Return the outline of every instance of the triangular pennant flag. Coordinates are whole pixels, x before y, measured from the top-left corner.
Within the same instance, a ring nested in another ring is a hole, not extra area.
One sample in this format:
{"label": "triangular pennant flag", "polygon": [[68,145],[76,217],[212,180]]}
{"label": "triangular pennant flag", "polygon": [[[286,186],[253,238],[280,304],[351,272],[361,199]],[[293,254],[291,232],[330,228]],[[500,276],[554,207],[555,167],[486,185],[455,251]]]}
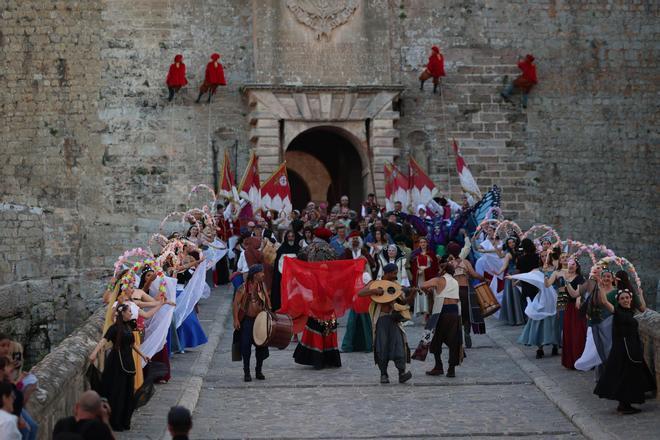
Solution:
{"label": "triangular pennant flag", "polygon": [[475,180],[463,158],[460,154],[458,145],[455,139],[453,139],[453,148],[456,155],[456,164],[462,189],[466,194],[467,199],[470,206],[474,205],[477,201],[481,199],[482,195]]}
{"label": "triangular pennant flag", "polygon": [[394,209],[394,203],[398,201],[401,202],[404,210],[408,209],[409,203],[409,196],[408,192],[409,188],[409,178],[399,170],[395,164],[385,164],[385,179],[386,201],[386,207],[388,211]]}
{"label": "triangular pennant flag", "polygon": [[279,211],[284,211],[288,213],[292,212],[291,194],[288,177],[286,169],[286,161],[278,167],[278,168],[264,183],[261,189],[261,205],[263,209],[271,209]]}
{"label": "triangular pennant flag", "polygon": [[258,158],[254,152],[253,152],[247,165],[239,186],[239,195],[250,202],[253,211],[255,212],[260,209],[261,201],[261,187],[258,166]]}
{"label": "triangular pennant flag", "polygon": [[409,164],[410,190],[411,205],[415,206],[422,204],[426,205],[437,194],[437,189],[434,183],[412,156],[410,156]]}
{"label": "triangular pennant flag", "polygon": [[228,154],[226,150],[225,151],[222,166],[220,173],[219,188],[219,193],[220,195],[230,199],[238,199],[234,181],[234,178],[230,168],[230,162]]}

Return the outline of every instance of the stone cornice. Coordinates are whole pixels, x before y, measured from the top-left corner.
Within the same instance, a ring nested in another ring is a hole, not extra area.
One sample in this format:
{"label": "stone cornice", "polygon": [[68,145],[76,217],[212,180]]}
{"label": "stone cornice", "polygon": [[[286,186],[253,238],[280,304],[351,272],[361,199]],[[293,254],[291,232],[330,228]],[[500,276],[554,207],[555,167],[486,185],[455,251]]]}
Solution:
{"label": "stone cornice", "polygon": [[405,89],[405,86],[399,84],[383,85],[301,85],[246,83],[239,88],[242,94],[247,94],[251,91],[269,91],[275,93],[290,93],[323,92],[356,93],[366,93],[393,92],[399,94]]}

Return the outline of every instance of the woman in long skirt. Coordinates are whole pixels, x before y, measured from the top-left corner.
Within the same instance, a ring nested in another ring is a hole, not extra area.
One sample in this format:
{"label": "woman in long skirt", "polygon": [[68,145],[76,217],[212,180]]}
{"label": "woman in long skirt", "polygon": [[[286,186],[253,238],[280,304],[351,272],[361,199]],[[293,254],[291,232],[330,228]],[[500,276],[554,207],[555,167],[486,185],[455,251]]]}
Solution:
{"label": "woman in long skirt", "polygon": [[95,362],[98,354],[107,341],[112,343],[112,348],[107,356],[102,377],[102,397],[106,397],[112,410],[110,420],[111,427],[115,431],[129,430],[132,415],[134,408],[134,380],[136,369],[132,354],[134,350],[148,363],[150,359],[142,353],[135,347],[133,334],[128,322],[132,319],[130,307],[126,304],[119,304],[116,309],[115,323],[107,330],[104,336],[99,342],[89,358],[91,362]]}
{"label": "woman in long skirt", "polygon": [[581,274],[580,266],[578,262],[573,259],[568,259],[567,271],[563,276],[566,283],[565,287],[569,295],[564,314],[562,345],[561,362],[564,367],[570,369],[575,369],[574,365],[583,353],[587,336],[587,321],[586,316],[580,314],[579,307],[577,300],[579,296],[577,292],[579,286],[585,282],[584,278]]}
{"label": "woman in long skirt", "polygon": [[631,407],[632,403],[642,404],[645,400],[645,393],[656,389],[655,380],[645,362],[643,355],[643,349],[638,330],[638,323],[634,316],[632,305],[633,295],[628,289],[618,291],[616,295],[617,307],[608,302],[605,291],[599,290],[600,302],[613,315],[612,340],[612,346],[605,369],[596,386],[594,393],[602,398],[619,401],[617,411],[623,414],[634,414],[640,412],[639,408]]}
{"label": "woman in long skirt", "polygon": [[[511,279],[505,279],[505,284],[501,307],[499,314],[499,320],[511,326],[524,325],[525,319],[522,295]],[[502,267],[499,273],[506,272],[506,275],[512,275],[516,273],[516,257],[518,252],[519,242],[517,238],[513,237],[509,237],[505,243],[505,256]]]}

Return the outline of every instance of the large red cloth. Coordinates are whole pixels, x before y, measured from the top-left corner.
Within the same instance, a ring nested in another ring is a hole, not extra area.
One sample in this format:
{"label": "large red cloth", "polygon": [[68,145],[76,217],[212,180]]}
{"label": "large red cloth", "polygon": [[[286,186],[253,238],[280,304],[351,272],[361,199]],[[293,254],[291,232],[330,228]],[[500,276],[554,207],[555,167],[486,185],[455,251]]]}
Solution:
{"label": "large red cloth", "polygon": [[362,259],[350,260],[335,260],[316,262],[307,262],[285,256],[281,284],[281,307],[279,312],[290,315],[294,319],[300,320],[301,316],[311,316],[319,320],[326,320],[343,316],[348,309],[361,310],[367,310],[370,302],[370,297],[358,297],[357,293],[364,287],[363,274],[366,261]]}
{"label": "large red cloth", "polygon": [[522,72],[521,77],[524,81],[529,83],[533,85],[538,83],[537,77],[536,66],[530,61],[526,59],[518,62],[518,67]]}
{"label": "large red cloth", "polygon": [[444,59],[442,55],[438,53],[434,53],[429,57],[429,61],[427,65],[428,70],[434,78],[445,76],[444,63]]}
{"label": "large red cloth", "polygon": [[168,87],[180,87],[184,86],[188,84],[186,77],[186,67],[184,63],[179,63],[179,66],[177,68],[176,63],[170,64],[170,66],[166,81]]}
{"label": "large red cloth", "polygon": [[223,67],[220,63],[216,63],[212,61],[207,64],[205,75],[205,83],[212,85],[226,85]]}

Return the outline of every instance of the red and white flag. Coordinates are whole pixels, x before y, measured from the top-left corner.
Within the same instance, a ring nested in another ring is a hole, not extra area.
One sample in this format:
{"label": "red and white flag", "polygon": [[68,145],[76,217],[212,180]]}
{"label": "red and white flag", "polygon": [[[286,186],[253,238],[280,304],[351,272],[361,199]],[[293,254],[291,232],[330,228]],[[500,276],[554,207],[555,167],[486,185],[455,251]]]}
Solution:
{"label": "red and white flag", "polygon": [[437,193],[437,189],[434,183],[412,156],[411,155],[409,163],[410,193],[411,205],[416,206],[421,204],[426,205]]}
{"label": "red and white flag", "polygon": [[481,199],[482,195],[476,182],[463,158],[460,154],[458,145],[455,139],[453,141],[453,148],[456,155],[456,164],[461,186],[466,195],[468,202],[471,206]]}
{"label": "red and white flag", "polygon": [[242,178],[238,189],[240,197],[244,198],[250,202],[253,212],[260,210],[261,200],[261,187],[258,166],[258,158],[253,151]]}
{"label": "red and white flag", "polygon": [[231,171],[230,166],[230,162],[229,157],[227,151],[225,151],[222,166],[220,173],[219,188],[219,195],[223,196],[229,199],[238,200],[238,194],[235,185],[234,177]]}
{"label": "red and white flag", "polygon": [[409,178],[404,174],[393,164],[386,164],[384,165],[385,181],[386,208],[389,212],[394,209],[394,203],[398,201],[402,203],[403,209],[405,212],[409,205]]}
{"label": "red and white flag", "polygon": [[288,213],[292,212],[291,194],[288,177],[286,169],[286,161],[278,167],[278,168],[264,183],[261,189],[261,205],[262,209],[271,209],[279,211],[284,211]]}

